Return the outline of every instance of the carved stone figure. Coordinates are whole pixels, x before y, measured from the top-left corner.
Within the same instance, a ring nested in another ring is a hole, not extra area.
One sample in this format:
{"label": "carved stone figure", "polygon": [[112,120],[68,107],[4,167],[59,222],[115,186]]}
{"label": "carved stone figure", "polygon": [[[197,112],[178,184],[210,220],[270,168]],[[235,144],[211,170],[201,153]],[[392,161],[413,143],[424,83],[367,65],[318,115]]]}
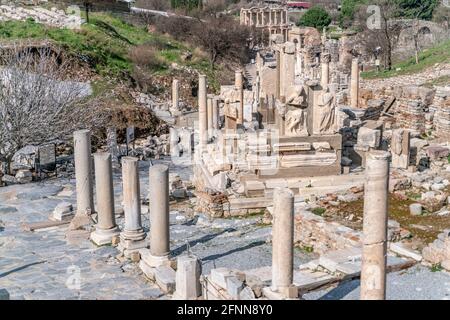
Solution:
{"label": "carved stone figure", "polygon": [[323,91],[320,97],[318,105],[319,110],[318,115],[319,115],[318,119],[320,122],[319,128],[319,132],[323,134],[335,134],[336,112],[336,106],[335,97],[334,93],[330,92],[329,86],[325,86]]}
{"label": "carved stone figure", "polygon": [[287,135],[304,136],[308,135],[306,119],[307,121],[307,114],[306,110],[298,108],[299,109],[291,110],[287,111],[285,118],[286,119],[285,126],[285,134]]}

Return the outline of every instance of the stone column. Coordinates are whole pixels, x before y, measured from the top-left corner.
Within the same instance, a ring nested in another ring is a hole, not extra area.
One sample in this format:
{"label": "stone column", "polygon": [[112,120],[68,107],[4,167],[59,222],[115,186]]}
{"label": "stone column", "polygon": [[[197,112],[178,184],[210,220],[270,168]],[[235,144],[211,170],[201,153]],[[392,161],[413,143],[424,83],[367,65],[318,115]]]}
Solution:
{"label": "stone column", "polygon": [[280,73],[280,97],[284,97],[286,98],[289,94],[290,88],[294,85],[295,81],[295,44],[292,42],[286,42],[283,46],[282,52],[280,54],[281,59],[280,66],[281,66]]}
{"label": "stone column", "polygon": [[204,151],[206,147],[208,134],[207,131],[207,94],[206,75],[199,75],[199,88],[198,92],[199,114],[199,145],[200,153]]}
{"label": "stone column", "polygon": [[175,79],[174,79],[172,83],[172,108],[175,110],[179,110],[179,80]]}
{"label": "stone column", "polygon": [[116,128],[114,127],[107,127],[106,131],[107,137],[108,152],[111,153],[112,161],[116,163],[118,162],[119,150],[119,148],[117,142],[117,137]]}
{"label": "stone column", "polygon": [[239,124],[243,124],[244,122],[244,100],[243,79],[243,74],[242,70],[237,70],[235,73],[235,86],[239,93],[239,106],[237,122]]}
{"label": "stone column", "polygon": [[407,169],[409,165],[410,157],[410,131],[403,129],[394,129],[392,135],[391,147],[392,157],[392,167],[395,168]]}
{"label": "stone column", "polygon": [[359,61],[356,57],[352,60],[351,75],[351,84],[350,93],[351,107],[356,108],[358,107],[359,87]]}
{"label": "stone column", "polygon": [[95,231],[91,233],[91,240],[98,245],[103,245],[111,243],[113,237],[119,235],[119,230],[116,224],[115,218],[114,205],[113,179],[112,170],[112,158],[110,153],[95,153],[94,156],[95,174],[98,222],[95,227]]}
{"label": "stone column", "polygon": [[213,102],[213,95],[208,95],[207,102],[207,124],[208,138],[210,141],[213,137],[213,107],[214,109]]}
{"label": "stone column", "polygon": [[180,300],[194,300],[201,295],[202,290],[201,289],[200,279],[201,271],[201,265],[198,259],[194,256],[184,255],[177,258],[176,285],[176,290],[173,296],[173,299]]}
{"label": "stone column", "polygon": [[150,218],[150,252],[153,257],[159,258],[167,260],[170,252],[169,235],[169,170],[167,166],[159,164],[151,167],[149,171],[149,181],[150,185],[149,192],[150,206],[149,204]]}
{"label": "stone column", "polygon": [[219,119],[220,115],[219,114],[220,110],[219,103],[219,99],[218,97],[214,97],[213,100],[212,117],[213,129],[218,130],[219,130]]}
{"label": "stone column", "polygon": [[366,164],[366,175],[364,191],[363,243],[362,258],[361,281],[361,300],[385,300],[386,269],[387,231],[388,209],[389,160],[390,153],[382,150],[374,150],[368,153]]}
{"label": "stone column", "polygon": [[74,132],[74,147],[75,169],[77,204],[77,213],[83,214],[87,212],[87,211],[94,212],[93,190],[92,171],[91,146],[91,134],[89,130],[80,130]]}
{"label": "stone column", "polygon": [[142,227],[141,220],[141,210],[140,189],[138,163],[138,159],[134,157],[123,157],[122,162],[123,197],[125,221],[124,229],[120,235],[120,244],[119,248],[127,257],[132,252],[146,247],[145,239],[146,235]]}
{"label": "stone column", "polygon": [[275,98],[278,99],[280,98],[280,93],[281,93],[280,89],[281,83],[281,55],[279,50],[275,50],[276,54],[276,74],[275,93]]}
{"label": "stone column", "polygon": [[327,57],[323,57],[321,64],[321,84],[322,88],[328,86],[329,82],[329,61]]}
{"label": "stone column", "polygon": [[274,212],[272,232],[272,291],[280,293],[287,297],[289,290],[292,286],[293,280],[293,255],[294,219],[294,197],[291,191],[286,188],[281,189],[276,189],[274,192]]}

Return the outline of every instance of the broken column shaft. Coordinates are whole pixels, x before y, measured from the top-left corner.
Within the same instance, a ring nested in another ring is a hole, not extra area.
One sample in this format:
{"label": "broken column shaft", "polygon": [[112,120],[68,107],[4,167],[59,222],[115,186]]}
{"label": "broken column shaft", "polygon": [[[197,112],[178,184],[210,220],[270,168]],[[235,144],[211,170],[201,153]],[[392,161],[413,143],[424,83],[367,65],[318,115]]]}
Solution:
{"label": "broken column shaft", "polygon": [[167,166],[158,164],[151,167],[149,171],[150,191],[149,189],[150,209],[150,251],[152,256],[161,257],[166,257],[170,254],[169,233],[169,170]]}
{"label": "broken column shaft", "polygon": [[138,159],[133,157],[123,157],[122,162],[123,198],[124,207],[125,221],[124,229],[121,233],[120,245],[126,256],[133,251],[145,247],[144,240],[146,236],[141,223],[141,212],[140,189],[139,180]]}
{"label": "broken column shaft", "polygon": [[351,107],[356,108],[358,107],[359,87],[359,60],[356,58],[352,60],[351,73],[351,80],[350,97]]}
{"label": "broken column shaft", "polygon": [[204,150],[207,143],[208,132],[207,131],[208,124],[207,123],[207,97],[206,76],[204,75],[199,75],[199,88],[198,93],[199,115],[199,147],[200,153]]}
{"label": "broken column shaft", "polygon": [[243,74],[242,70],[237,70],[235,73],[235,86],[237,91],[238,89],[239,97],[239,106],[237,122],[239,124],[243,124],[244,122],[244,97],[243,78]]}
{"label": "broken column shaft", "polygon": [[213,97],[212,95],[208,95],[207,98],[207,124],[208,138],[209,140],[212,139],[213,135],[213,107],[214,109],[213,102]]}
{"label": "broken column shaft", "polygon": [[286,188],[282,189],[276,189],[274,192],[274,211],[272,233],[272,290],[282,293],[285,293],[288,288],[292,286],[293,278],[293,250],[294,228],[294,198],[292,193],[289,189]]}
{"label": "broken column shaft", "polygon": [[390,153],[385,151],[377,150],[373,150],[368,154],[366,162],[366,175],[364,191],[363,242],[361,280],[361,300],[385,300],[386,272],[387,228],[388,214],[388,194],[389,172],[389,161]]}
{"label": "broken column shaft", "polygon": [[174,110],[178,110],[179,106],[179,81],[176,79],[174,79],[172,83],[172,107]]}
{"label": "broken column shaft", "polygon": [[119,230],[116,224],[115,218],[114,205],[113,179],[112,172],[112,158],[110,153],[96,153],[94,156],[95,170],[96,192],[97,203],[98,221],[94,232],[91,233],[91,239],[98,245],[102,245],[111,243],[113,237],[119,234]]}
{"label": "broken column shaft", "polygon": [[74,147],[75,169],[77,204],[77,213],[84,213],[88,211],[93,212],[94,210],[93,191],[92,170],[91,147],[91,135],[89,130],[80,130],[75,132],[74,133]]}
{"label": "broken column shaft", "polygon": [[201,265],[199,261],[195,256],[188,255],[184,255],[177,258],[176,285],[176,290],[173,298],[179,300],[191,300],[196,299],[200,296],[202,291],[200,281],[201,269]]}
{"label": "broken column shaft", "polygon": [[324,60],[326,61],[322,61],[321,66],[321,86],[324,87],[328,85],[329,83],[329,64],[328,60]]}

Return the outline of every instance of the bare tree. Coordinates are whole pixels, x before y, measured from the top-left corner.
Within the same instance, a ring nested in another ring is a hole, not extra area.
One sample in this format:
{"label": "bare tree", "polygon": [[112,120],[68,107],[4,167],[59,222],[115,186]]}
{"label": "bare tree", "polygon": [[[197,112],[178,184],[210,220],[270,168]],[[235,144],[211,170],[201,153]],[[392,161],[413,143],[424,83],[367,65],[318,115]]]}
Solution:
{"label": "bare tree", "polygon": [[360,40],[367,50],[373,52],[378,48],[381,49],[381,53],[384,59],[385,68],[391,71],[393,62],[392,59],[392,53],[393,51],[401,31],[401,25],[394,21],[398,8],[396,3],[391,0],[372,0],[371,5],[379,7],[379,12],[376,12],[370,16],[368,13],[368,6],[361,6],[356,15],[355,23],[362,31],[360,35]]}
{"label": "bare tree", "polygon": [[2,56],[0,72],[0,157],[9,164],[15,152],[24,146],[30,144],[39,144],[57,139],[63,139],[72,133],[76,128],[87,127],[93,123],[92,119],[96,117],[94,110],[83,105],[83,99],[90,95],[90,87],[78,82],[67,80],[70,62],[67,60],[63,61],[59,55],[50,49],[29,49],[30,46],[17,45]]}

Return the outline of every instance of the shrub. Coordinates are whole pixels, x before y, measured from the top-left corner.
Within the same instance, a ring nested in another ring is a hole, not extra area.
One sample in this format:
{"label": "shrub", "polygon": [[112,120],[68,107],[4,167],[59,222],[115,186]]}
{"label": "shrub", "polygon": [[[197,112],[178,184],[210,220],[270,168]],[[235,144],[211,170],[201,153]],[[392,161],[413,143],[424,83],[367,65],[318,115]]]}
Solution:
{"label": "shrub", "polygon": [[327,11],[322,7],[320,6],[314,6],[306,12],[300,19],[297,25],[313,27],[319,29],[319,30],[323,28],[323,27],[327,27],[331,22],[331,18]]}

